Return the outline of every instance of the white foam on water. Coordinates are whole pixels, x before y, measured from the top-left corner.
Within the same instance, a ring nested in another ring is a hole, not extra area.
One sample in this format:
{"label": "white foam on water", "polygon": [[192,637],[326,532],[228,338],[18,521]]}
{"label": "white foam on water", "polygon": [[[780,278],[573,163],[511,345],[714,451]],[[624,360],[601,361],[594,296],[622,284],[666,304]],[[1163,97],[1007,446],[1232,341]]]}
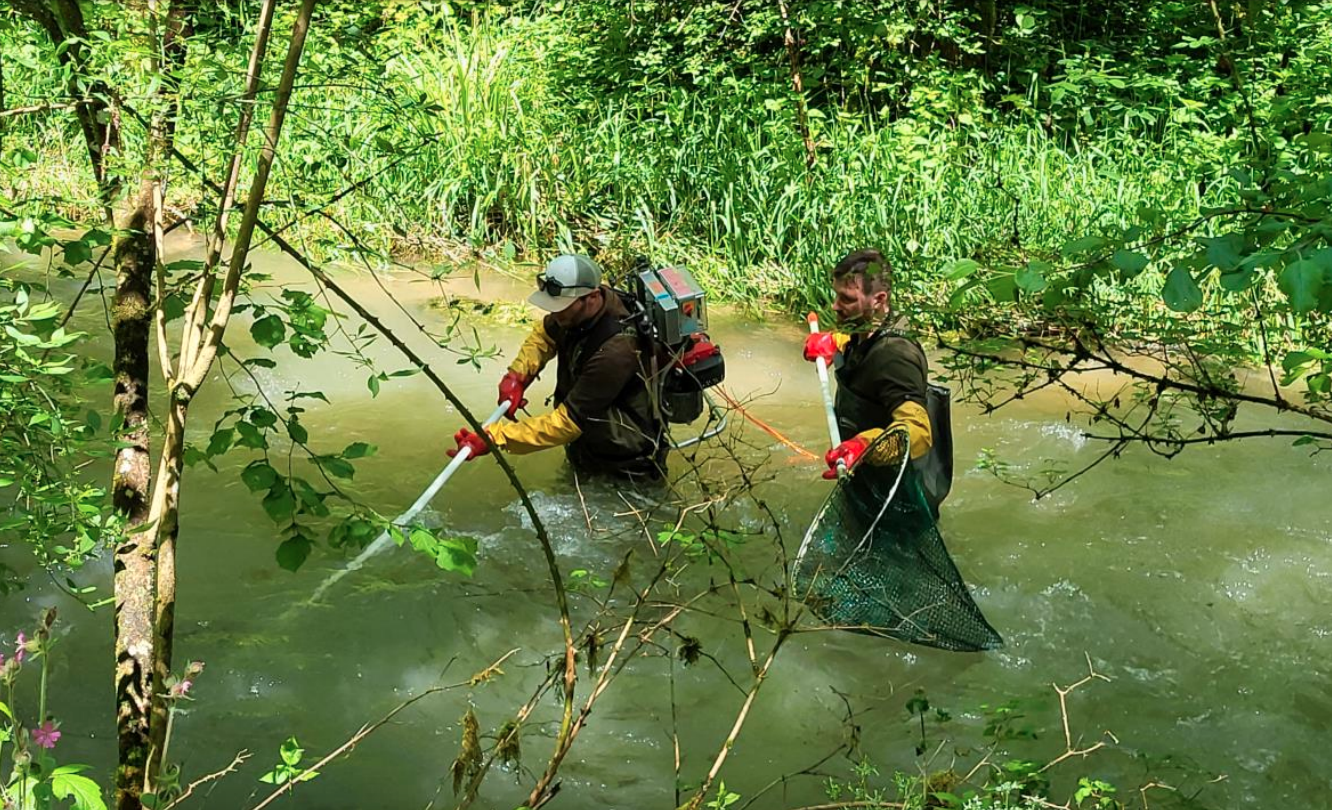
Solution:
{"label": "white foam on water", "polygon": [[1087,434],[1081,428],[1065,422],[1043,423],[1039,429],[1041,435],[1056,439],[1068,445],[1075,450],[1082,450],[1088,442]]}

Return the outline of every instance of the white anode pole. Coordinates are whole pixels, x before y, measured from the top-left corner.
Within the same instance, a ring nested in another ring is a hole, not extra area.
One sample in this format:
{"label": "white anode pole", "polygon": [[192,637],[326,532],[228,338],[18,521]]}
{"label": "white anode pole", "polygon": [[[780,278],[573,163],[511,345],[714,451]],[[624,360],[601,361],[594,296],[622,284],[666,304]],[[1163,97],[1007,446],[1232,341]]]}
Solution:
{"label": "white anode pole", "polygon": [[[841,444],[840,432],[836,418],[828,374],[827,364],[823,357],[819,357],[815,360],[822,393],[831,445],[834,448]],[[811,335],[820,331],[817,316],[814,312],[810,312],[807,317]],[[847,469],[844,461],[840,460],[836,463],[839,478],[847,474]]]}
{"label": "white anode pole", "polygon": [[[408,509],[394,520],[393,524],[400,527],[406,526],[433,498],[455,472],[471,455],[471,447],[462,447],[446,466]],[[316,590],[309,601],[317,601],[324,594],[326,590],[347,574],[360,568],[368,558],[378,553],[391,543],[391,534],[387,530],[380,535],[344,568],[334,572]],[[507,400],[499,405],[482,424],[482,428],[487,428],[497,422],[509,409],[511,402]]]}

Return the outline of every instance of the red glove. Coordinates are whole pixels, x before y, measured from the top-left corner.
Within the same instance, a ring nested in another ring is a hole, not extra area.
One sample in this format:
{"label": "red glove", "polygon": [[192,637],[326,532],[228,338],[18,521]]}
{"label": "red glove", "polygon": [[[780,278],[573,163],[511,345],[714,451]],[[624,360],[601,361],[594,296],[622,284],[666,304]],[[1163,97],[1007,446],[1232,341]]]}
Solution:
{"label": "red glove", "polygon": [[804,345],[804,359],[811,362],[821,357],[830,365],[838,351],[838,347],[833,333],[827,332],[815,332],[808,336]]}
{"label": "red glove", "polygon": [[468,448],[470,452],[468,460],[487,454],[490,449],[484,438],[480,435],[472,432],[466,428],[462,428],[453,437],[458,446],[456,449],[448,450],[447,455],[451,458],[455,457],[464,448]]}
{"label": "red glove", "polygon": [[864,439],[857,436],[843,442],[827,452],[824,459],[830,469],[823,473],[823,479],[834,480],[838,477],[838,461],[843,462],[848,470],[852,469],[868,449],[869,445]]}
{"label": "red glove", "polygon": [[499,384],[499,395],[496,404],[503,404],[506,400],[512,404],[505,415],[510,419],[516,421],[518,411],[529,403],[523,396],[526,388],[531,382],[531,378],[510,370],[501,380]]}

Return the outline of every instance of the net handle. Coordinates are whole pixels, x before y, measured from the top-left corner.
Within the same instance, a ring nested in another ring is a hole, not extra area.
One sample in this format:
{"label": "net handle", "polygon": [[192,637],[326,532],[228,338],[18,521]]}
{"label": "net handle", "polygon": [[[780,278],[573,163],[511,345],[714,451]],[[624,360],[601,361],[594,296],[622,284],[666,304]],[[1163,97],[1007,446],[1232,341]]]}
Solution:
{"label": "net handle", "polygon": [[[828,429],[832,448],[839,446],[842,442],[834,408],[834,402],[831,392],[826,360],[820,356],[815,359],[816,366],[825,408]],[[809,328],[811,334],[819,332],[819,324],[817,314],[811,311],[807,317]],[[836,467],[838,478],[845,477],[848,473],[847,466],[843,460],[839,459]]]}

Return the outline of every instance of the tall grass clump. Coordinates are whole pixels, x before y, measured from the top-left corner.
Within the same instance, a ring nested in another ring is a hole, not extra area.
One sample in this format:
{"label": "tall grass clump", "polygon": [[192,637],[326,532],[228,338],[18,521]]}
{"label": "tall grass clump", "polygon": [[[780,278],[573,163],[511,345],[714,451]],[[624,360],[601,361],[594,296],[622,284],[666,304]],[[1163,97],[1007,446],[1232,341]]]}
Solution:
{"label": "tall grass clump", "polygon": [[[674,92],[566,106],[542,72],[540,55],[525,38],[498,25],[449,26],[433,35],[433,44],[394,56],[382,76],[387,86],[427,101],[411,113],[379,121],[380,140],[411,150],[374,183],[374,192],[357,197],[354,219],[393,231],[440,237],[480,248],[505,243],[529,254],[552,250],[565,233],[584,250],[645,251],[670,260],[691,262],[715,292],[732,299],[801,302],[819,298],[827,264],[854,245],[875,244],[892,254],[907,273],[927,283],[945,262],[1001,247],[1036,253],[1055,251],[1070,235],[1109,223],[1124,223],[1143,203],[1167,200],[1193,211],[1204,201],[1195,179],[1198,161],[1168,146],[1125,134],[1067,142],[1027,124],[939,128],[908,118],[884,125],[870,116],[850,116],[826,122],[818,134],[818,159],[811,168],[789,111],[736,95]],[[347,143],[365,167],[389,157],[376,152],[375,139]]]}
{"label": "tall grass clump", "polygon": [[[948,261],[1003,251],[1030,256],[1056,251],[1070,236],[1129,221],[1140,206],[1167,201],[1187,214],[1205,204],[1209,189],[1197,183],[1206,152],[1184,137],[1149,138],[1127,126],[1070,139],[1030,118],[976,115],[967,124],[927,115],[886,120],[867,110],[814,118],[817,159],[810,167],[790,104],[736,82],[588,99],[559,85],[546,51],[550,21],[446,16],[387,26],[365,50],[342,49],[332,40],[316,52],[325,80],[299,91],[274,182],[272,220],[304,230],[308,245],[331,254],[356,245],[391,253],[404,247],[490,249],[501,245],[506,256],[543,254],[563,245],[612,256],[638,252],[690,264],[720,298],[794,305],[821,301],[827,265],[850,248],[874,244],[891,255],[907,282],[928,294]],[[231,78],[200,69],[183,93],[198,130],[178,134],[179,146],[213,175],[210,114],[221,127]],[[61,156],[41,155],[38,162],[59,166]]]}

